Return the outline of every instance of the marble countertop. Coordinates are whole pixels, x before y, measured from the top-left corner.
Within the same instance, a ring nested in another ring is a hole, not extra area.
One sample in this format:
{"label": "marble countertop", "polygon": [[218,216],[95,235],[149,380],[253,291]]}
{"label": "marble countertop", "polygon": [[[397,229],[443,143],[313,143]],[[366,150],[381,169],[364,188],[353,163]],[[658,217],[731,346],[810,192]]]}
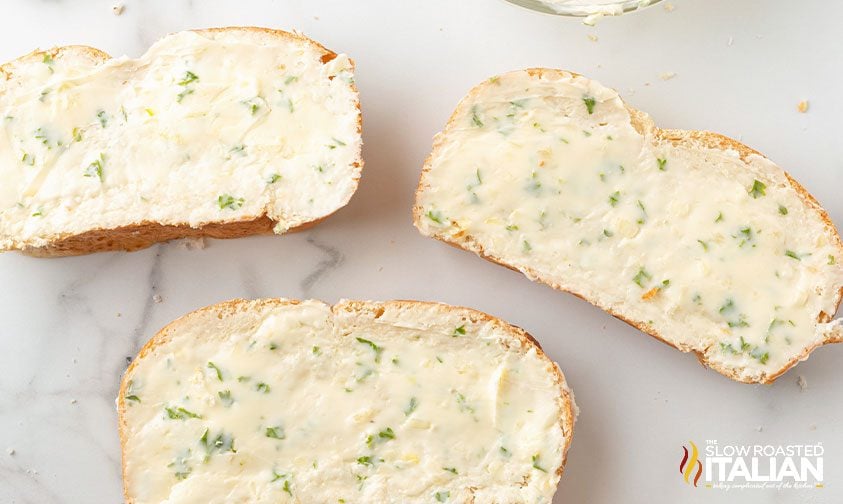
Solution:
{"label": "marble countertop", "polygon": [[[568,464],[555,502],[584,503],[658,502],[843,503],[843,346],[823,348],[771,386],[739,385],[699,366],[693,356],[677,352],[572,296],[532,283],[522,276],[419,235],[411,225],[410,208],[418,174],[433,137],[468,88],[493,74],[530,66],[558,67],[584,73],[618,89],[631,104],[650,113],[662,127],[717,130],[759,149],[790,172],[822,202],[837,225],[843,225],[843,142],[839,141],[840,95],[843,3],[775,0],[674,0],[622,18],[605,19],[592,29],[575,20],[536,14],[496,0],[237,0],[124,0],[125,9],[119,17],[111,11],[116,0],[4,0],[0,62],[40,48],[69,44],[89,44],[115,55],[138,55],[163,34],[189,28],[231,25],[256,25],[298,30],[355,59],[364,115],[365,169],[361,187],[349,206],[312,230],[295,235],[209,242],[203,250],[172,242],[137,252],[48,260],[4,253],[0,262],[0,503],[104,503],[121,501],[120,457],[114,401],[121,372],[142,344],[167,322],[195,308],[236,297],[266,297],[436,300],[478,308],[523,327],[537,337],[567,375],[581,409]],[[802,490],[722,490],[689,487],[677,472],[684,444],[714,439],[724,443],[822,443],[825,448],[825,488]],[[795,110],[800,100],[811,102],[807,114]]]}

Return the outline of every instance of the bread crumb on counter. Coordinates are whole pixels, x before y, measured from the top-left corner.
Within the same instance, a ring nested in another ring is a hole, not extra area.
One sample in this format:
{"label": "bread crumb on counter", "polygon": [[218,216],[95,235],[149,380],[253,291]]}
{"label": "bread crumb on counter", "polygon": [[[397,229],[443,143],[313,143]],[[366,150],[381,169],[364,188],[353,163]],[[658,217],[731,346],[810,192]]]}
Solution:
{"label": "bread crumb on counter", "polygon": [[664,4],[664,10],[668,13],[670,13],[674,11],[675,10],[675,6],[671,3],[669,2]]}
{"label": "bread crumb on counter", "polygon": [[806,113],[809,109],[810,103],[806,100],[801,100],[797,105],[797,111],[801,113]]}
{"label": "bread crumb on counter", "polygon": [[207,245],[204,237],[199,237],[197,238],[185,238],[179,242],[179,247],[188,250],[199,250],[206,249]]}
{"label": "bread crumb on counter", "polygon": [[800,388],[800,390],[804,392],[808,387],[807,380],[801,375],[799,375],[797,379],[797,384]]}
{"label": "bread crumb on counter", "polygon": [[118,16],[122,15],[125,10],[125,5],[121,3],[117,4],[116,4],[112,7],[112,11],[115,16]]}
{"label": "bread crumb on counter", "polygon": [[588,34],[587,36],[589,40],[593,42],[597,42],[599,39],[597,35],[593,34]]}
{"label": "bread crumb on counter", "polygon": [[663,72],[659,74],[659,78],[664,81],[670,80],[676,77],[678,75],[674,72]]}
{"label": "bread crumb on counter", "polygon": [[16,450],[13,448],[8,448],[7,450],[7,454],[11,456],[13,456],[16,454]]}
{"label": "bread crumb on counter", "polygon": [[157,294],[156,294],[152,296],[152,299],[154,303],[159,304],[163,302],[163,299],[161,295]]}

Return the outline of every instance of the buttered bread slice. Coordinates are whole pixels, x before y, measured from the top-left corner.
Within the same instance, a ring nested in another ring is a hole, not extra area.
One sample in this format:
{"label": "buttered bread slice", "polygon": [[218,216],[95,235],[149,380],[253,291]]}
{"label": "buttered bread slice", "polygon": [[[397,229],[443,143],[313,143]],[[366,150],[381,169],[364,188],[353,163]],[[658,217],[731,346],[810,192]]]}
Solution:
{"label": "buttered bread slice", "polygon": [[159,241],[188,236],[235,237],[271,231],[282,233],[319,221],[346,204],[356,189],[361,169],[361,120],[351,61],[298,34],[255,28],[224,28],[176,33],[163,38],[138,59],[113,58],[94,48],[73,46],[35,52],[0,67],[0,231],[0,250],[22,250],[35,255],[71,255],[103,250],[135,250]]}
{"label": "buttered bread slice", "polygon": [[118,400],[125,496],[128,503],[478,503],[550,503],[560,478],[573,431],[576,408],[562,373],[526,332],[478,311],[439,304],[403,301],[381,303],[345,301],[332,307],[318,301],[271,300],[226,302],[194,312],[165,327],[141,351],[124,376]]}
{"label": "buttered bread slice", "polygon": [[735,141],[714,133],[658,129],[648,116],[625,105],[616,92],[582,76],[556,70],[533,69],[497,76],[475,87],[459,105],[443,133],[439,134],[421,176],[414,213],[415,225],[424,234],[474,252],[560,290],[570,291],[682,351],[695,352],[703,363],[729,377],[746,382],[771,382],[821,344],[843,340],[840,321],[832,321],[843,291],[843,244],[825,211],[797,182],[759,153]]}

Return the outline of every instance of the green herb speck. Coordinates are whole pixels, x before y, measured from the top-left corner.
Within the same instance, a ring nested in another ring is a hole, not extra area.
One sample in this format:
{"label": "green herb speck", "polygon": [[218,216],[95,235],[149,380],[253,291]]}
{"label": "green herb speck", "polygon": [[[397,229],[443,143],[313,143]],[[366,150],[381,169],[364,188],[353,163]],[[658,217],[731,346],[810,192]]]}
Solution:
{"label": "green herb speck", "polygon": [[223,194],[218,197],[217,203],[220,209],[225,209],[236,210],[242,207],[245,201],[244,198],[236,198],[229,194]]}
{"label": "green herb speck", "polygon": [[209,369],[213,369],[219,381],[221,382],[223,381],[223,377],[222,372],[218,366],[214,363],[209,361],[207,364],[207,368]]}

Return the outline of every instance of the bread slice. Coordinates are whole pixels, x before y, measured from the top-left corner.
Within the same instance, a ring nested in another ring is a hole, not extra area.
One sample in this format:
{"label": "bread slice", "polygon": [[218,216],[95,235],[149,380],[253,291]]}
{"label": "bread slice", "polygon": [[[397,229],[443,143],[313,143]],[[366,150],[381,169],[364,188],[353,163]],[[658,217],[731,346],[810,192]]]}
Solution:
{"label": "bread slice", "polygon": [[573,431],[576,406],[560,370],[525,331],[478,311],[440,304],[408,301],[377,302],[343,301],[333,307],[317,301],[270,299],[255,301],[236,300],[201,309],[168,325],[147,343],[125,373],[118,398],[125,496],[128,503],[191,502],[214,503],[344,502],[413,503],[550,503],[560,477]]}
{"label": "bread slice", "polygon": [[683,352],[695,352],[703,364],[738,381],[769,383],[822,344],[843,340],[840,320],[831,322],[843,293],[843,243],[826,213],[807,191],[766,157],[738,142],[714,133],[658,129],[647,115],[624,104],[615,91],[584,77],[560,70],[532,69],[497,76],[475,87],[459,105],[443,132],[437,136],[421,175],[414,212],[415,225],[422,233],[478,254],[560,290],[571,292]]}
{"label": "bread slice", "polygon": [[279,234],[314,224],[345,205],[355,191],[361,171],[361,118],[352,61],[299,34],[256,28],[223,28],[175,33],[163,38],[138,59],[115,58],[90,47],[74,46],[37,51],[0,67],[0,238],[0,250],[21,250],[34,255],[70,255],[107,250],[136,250],[169,239],[192,236],[230,238],[273,231]]}

